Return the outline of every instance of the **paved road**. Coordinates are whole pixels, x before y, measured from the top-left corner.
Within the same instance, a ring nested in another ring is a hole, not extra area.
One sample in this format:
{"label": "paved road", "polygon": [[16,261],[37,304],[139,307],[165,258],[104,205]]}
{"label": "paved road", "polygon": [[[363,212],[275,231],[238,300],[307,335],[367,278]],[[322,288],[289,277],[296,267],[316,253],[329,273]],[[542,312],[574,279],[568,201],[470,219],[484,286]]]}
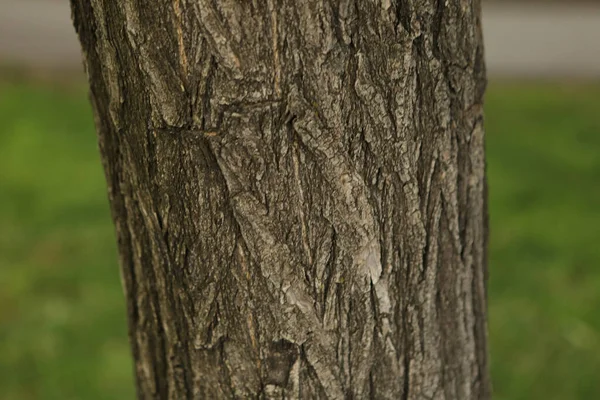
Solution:
{"label": "paved road", "polygon": [[81,63],[80,48],[71,21],[69,2],[65,0],[0,0],[0,63],[4,64],[57,69],[75,69],[82,70]]}
{"label": "paved road", "polygon": [[542,4],[524,5],[516,3],[512,5],[485,4],[483,14],[484,38],[487,64],[490,75],[549,76],[600,77],[600,4],[576,5],[577,4],[557,5]]}
{"label": "paved road", "polygon": [[[544,4],[528,5],[514,4],[484,4],[484,30],[488,70],[492,76],[564,76],[600,78],[600,5],[570,5],[565,6]],[[0,64],[38,66],[48,68],[81,70],[79,47],[71,23],[67,0],[0,0]]]}

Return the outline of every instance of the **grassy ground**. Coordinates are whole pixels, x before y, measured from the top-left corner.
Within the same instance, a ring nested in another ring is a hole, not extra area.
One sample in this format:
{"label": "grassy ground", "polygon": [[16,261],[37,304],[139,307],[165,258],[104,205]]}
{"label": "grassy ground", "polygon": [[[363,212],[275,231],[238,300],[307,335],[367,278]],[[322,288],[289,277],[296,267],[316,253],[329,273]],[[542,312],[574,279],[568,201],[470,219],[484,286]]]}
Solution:
{"label": "grassy ground", "polygon": [[123,296],[120,286],[116,258],[116,252],[103,179],[93,128],[92,115],[83,89],[73,89],[66,93],[24,85],[0,84],[0,398],[4,400],[45,399],[122,399],[133,398],[130,356],[127,343]]}
{"label": "grassy ground", "polygon": [[[123,295],[120,288],[115,246],[89,106],[83,89],[57,90],[25,83],[13,84],[0,82],[0,398],[4,400],[41,399],[125,399],[134,397],[130,356],[127,344]],[[492,85],[487,96],[487,115],[491,226],[490,338],[493,381],[497,400],[537,399],[552,400],[600,398],[600,283],[600,117],[600,86],[566,85]]]}
{"label": "grassy ground", "polygon": [[557,86],[497,85],[490,88],[487,102],[488,158],[490,189],[491,236],[490,327],[492,373],[498,399],[585,399],[600,398],[600,270],[600,113],[600,86]]}

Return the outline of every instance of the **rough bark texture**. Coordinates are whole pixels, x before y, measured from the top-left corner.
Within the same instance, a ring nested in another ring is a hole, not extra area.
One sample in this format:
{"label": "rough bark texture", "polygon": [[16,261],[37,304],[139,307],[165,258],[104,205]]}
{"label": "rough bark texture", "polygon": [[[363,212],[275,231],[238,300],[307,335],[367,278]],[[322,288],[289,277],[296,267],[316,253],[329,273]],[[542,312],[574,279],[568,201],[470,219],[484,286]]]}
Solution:
{"label": "rough bark texture", "polygon": [[75,25],[82,45],[119,247],[140,399],[302,398],[307,399],[483,399],[490,397],[486,353],[486,261],[487,227],[482,104],[485,85],[479,0],[71,0]]}

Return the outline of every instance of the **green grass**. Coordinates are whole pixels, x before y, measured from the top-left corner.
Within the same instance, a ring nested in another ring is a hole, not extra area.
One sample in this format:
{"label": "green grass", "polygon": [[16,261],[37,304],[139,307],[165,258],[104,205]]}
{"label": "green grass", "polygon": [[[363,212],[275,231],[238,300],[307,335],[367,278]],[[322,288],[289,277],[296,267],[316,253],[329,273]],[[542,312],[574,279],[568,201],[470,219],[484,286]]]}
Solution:
{"label": "green grass", "polygon": [[[91,115],[84,89],[59,90],[33,84],[0,82],[0,399],[125,399],[134,397],[131,360],[127,342],[124,301],[120,286],[115,245]],[[600,399],[600,268],[600,119],[600,86],[537,84],[501,85],[491,85],[486,103],[491,224],[490,341],[495,400],[539,399]]]}
{"label": "green grass", "polygon": [[598,242],[600,238],[600,86],[511,85],[490,87],[487,99],[487,138],[491,225],[490,335],[493,379],[497,400],[512,399],[600,399],[600,248]]}
{"label": "green grass", "polygon": [[97,149],[90,107],[84,89],[65,92],[23,84],[0,83],[0,399],[5,400],[42,399],[120,399],[133,398],[132,365],[127,341],[123,294],[120,286],[115,247],[103,175]]}

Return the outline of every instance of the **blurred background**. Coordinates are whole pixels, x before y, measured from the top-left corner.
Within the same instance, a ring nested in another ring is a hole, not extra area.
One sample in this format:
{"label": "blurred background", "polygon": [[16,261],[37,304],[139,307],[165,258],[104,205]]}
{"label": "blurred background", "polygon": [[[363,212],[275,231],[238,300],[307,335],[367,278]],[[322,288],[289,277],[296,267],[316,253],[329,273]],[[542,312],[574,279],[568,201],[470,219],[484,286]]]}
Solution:
{"label": "blurred background", "polygon": [[[492,376],[496,400],[600,399],[600,1],[562,0],[484,0],[484,27],[490,84],[485,101],[491,224],[489,332]],[[49,399],[126,399],[134,397],[132,366],[126,333],[125,306],[120,284],[114,236],[79,52],[67,0],[0,0],[0,400]]]}

